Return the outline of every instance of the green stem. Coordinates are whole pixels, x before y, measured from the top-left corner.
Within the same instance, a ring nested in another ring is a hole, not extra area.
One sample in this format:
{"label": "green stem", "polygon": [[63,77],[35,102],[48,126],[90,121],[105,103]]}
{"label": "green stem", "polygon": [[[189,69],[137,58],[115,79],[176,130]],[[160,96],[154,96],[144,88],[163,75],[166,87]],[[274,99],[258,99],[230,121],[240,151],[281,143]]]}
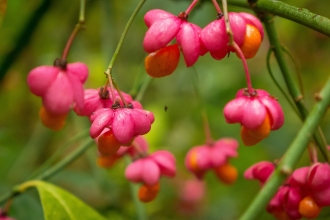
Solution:
{"label": "green stem", "polygon": [[[34,180],[45,180],[53,176],[63,169],[83,154],[88,148],[94,144],[94,140],[90,138],[88,138],[88,140],[84,142],[77,148],[66,157],[57,164],[52,167],[41,174],[34,178]],[[20,194],[19,187],[22,184],[13,187],[11,192],[8,192],[0,197],[0,204],[1,204],[10,198],[16,196]]]}
{"label": "green stem", "polygon": [[[45,149],[51,138],[52,132],[50,129],[46,129],[39,119],[32,131],[29,135],[29,139],[25,145],[23,146],[21,151],[18,156],[15,160],[15,162],[11,168],[7,170],[7,174],[6,179],[10,179],[14,182],[19,182],[25,180],[27,176],[35,167],[34,165],[38,160],[41,156],[43,149]],[[19,177],[17,174],[21,172],[23,166],[25,170],[25,173],[22,173]]]}
{"label": "green stem", "polygon": [[115,61],[122,46],[124,40],[131,25],[134,19],[141,8],[145,2],[147,0],[141,0],[138,5],[135,9],[127,23],[122,34],[118,44],[114,53],[112,57],[107,70],[106,72],[107,74],[109,70],[110,72],[108,73],[111,73],[112,68]]}
{"label": "green stem", "polygon": [[[305,120],[309,113],[302,95],[300,91],[298,86],[290,73],[288,65],[285,60],[283,51],[282,46],[280,43],[274,23],[273,16],[269,15],[264,15],[263,19],[265,26],[266,31],[268,35],[270,46],[273,50],[284,79],[290,94],[295,103],[300,114],[302,120]],[[321,129],[317,129],[313,136],[321,152],[327,161],[330,162],[330,157],[329,153],[327,149],[327,144],[322,133]]]}
{"label": "green stem", "polygon": [[283,51],[287,54],[292,61],[294,65],[296,72],[299,88],[300,90],[302,95],[305,96],[304,91],[303,83],[302,81],[302,77],[296,61],[295,60],[293,56],[290,52],[287,47],[282,46]]}
{"label": "green stem", "polygon": [[85,21],[85,0],[80,0],[80,4],[79,19],[79,23],[84,23]]}
{"label": "green stem", "polygon": [[123,97],[119,88],[115,82],[112,76],[112,69],[115,61],[123,44],[124,40],[133,21],[139,11],[145,2],[147,0],[141,0],[133,12],[127,23],[121,36],[119,42],[111,59],[107,69],[105,72],[106,75],[108,80],[112,82],[121,98],[121,99],[125,106],[127,105],[125,100]]}
{"label": "green stem", "polygon": [[145,75],[144,79],[142,83],[142,84],[138,90],[137,94],[135,95],[137,96],[133,95],[135,101],[139,101],[139,103],[142,99],[148,87],[152,81],[153,78],[152,78],[146,74]]}
{"label": "green stem", "polygon": [[203,128],[205,136],[205,143],[210,145],[213,144],[213,140],[209,123],[205,106],[204,101],[201,96],[199,87],[198,86],[198,81],[199,83],[198,76],[198,75],[195,67],[193,67],[193,71],[194,73],[192,78],[193,80],[193,86],[197,100],[199,104],[199,107],[201,112],[201,116],[203,123]]}
{"label": "green stem", "polygon": [[79,157],[91,146],[94,144],[94,139],[92,139],[88,137],[88,140],[84,142],[77,148],[65,158],[62,160],[60,162],[36,177],[35,179],[42,180],[48,179],[56,174]]}
{"label": "green stem", "polygon": [[[139,187],[138,185],[131,182],[129,182],[131,191],[132,198],[134,203],[137,214],[137,219],[140,220],[147,220],[147,216],[146,214],[145,207],[141,202],[138,197],[138,193]],[[129,165],[131,162],[132,161],[128,158],[130,157],[125,157],[126,164]]]}
{"label": "green stem", "polygon": [[287,100],[290,105],[292,108],[296,113],[298,115],[301,117],[300,114],[297,109],[295,105],[292,101],[288,94],[286,93],[280,84],[276,79],[274,75],[272,70],[271,69],[270,62],[270,58],[273,51],[272,49],[269,49],[267,55],[267,59],[266,57],[267,62],[266,63],[268,72],[272,79],[275,84]]}
{"label": "green stem", "polygon": [[49,168],[51,164],[55,162],[64,152],[66,149],[74,143],[83,138],[84,137],[88,136],[89,132],[89,129],[87,129],[79,133],[73,137],[61,147],[49,158],[39,167],[27,178],[28,180],[35,179],[36,176],[40,175],[40,173],[45,172],[45,170]]}
{"label": "green stem", "polygon": [[316,14],[311,12],[306,9],[292,6],[281,1],[261,0],[254,0],[249,2],[255,2],[249,6],[246,0],[228,0],[229,4],[238,6],[243,7],[251,7],[257,11],[264,12],[276,15],[296,22],[317,31],[326,35],[330,37],[330,19]]}
{"label": "green stem", "polygon": [[253,220],[258,219],[258,217],[264,210],[270,200],[275,193],[278,188],[283,182],[285,180],[286,176],[291,174],[295,166],[301,157],[307,146],[312,134],[317,128],[319,123],[326,111],[330,103],[330,77],[325,86],[320,93],[321,100],[315,105],[310,113],[306,119],[303,126],[283,157],[276,170],[270,177],[269,179],[248,208],[245,213],[241,216],[240,220]]}

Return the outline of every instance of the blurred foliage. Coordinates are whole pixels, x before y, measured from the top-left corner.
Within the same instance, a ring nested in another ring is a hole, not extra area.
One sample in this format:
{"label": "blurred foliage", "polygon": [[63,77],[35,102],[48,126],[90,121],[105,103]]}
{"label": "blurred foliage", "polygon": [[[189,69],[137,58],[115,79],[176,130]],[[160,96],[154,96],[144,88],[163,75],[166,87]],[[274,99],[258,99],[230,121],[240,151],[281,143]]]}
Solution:
{"label": "blurred foliage", "polygon": [[[219,61],[212,59],[209,54],[200,58],[193,68],[186,68],[182,59],[176,71],[170,76],[152,81],[145,94],[142,101],[144,108],[153,112],[156,119],[151,131],[146,137],[149,141],[151,151],[166,149],[174,153],[177,159],[178,175],[172,180],[162,179],[160,195],[155,201],[146,205],[146,210],[150,219],[236,219],[243,212],[260,188],[259,183],[245,180],[242,176],[245,169],[256,162],[263,160],[273,161],[280,158],[297,133],[302,123],[271,80],[266,69],[266,56],[269,46],[266,37],[256,57],[248,61],[254,87],[265,89],[278,98],[284,109],[286,118],[285,125],[278,131],[272,132],[268,138],[254,147],[245,147],[240,141],[239,156],[231,161],[238,168],[240,175],[237,182],[232,186],[227,186],[220,182],[212,173],[208,173],[205,178],[207,191],[205,198],[199,206],[189,212],[183,212],[180,208],[178,195],[183,182],[194,177],[184,167],[184,156],[190,147],[204,144],[204,134],[198,100],[194,91],[192,75],[197,73],[201,96],[207,110],[213,138],[217,139],[227,136],[239,139],[239,125],[226,125],[222,112],[224,105],[235,96],[238,89],[245,87],[245,78],[241,62],[233,53],[229,58]],[[73,136],[89,126],[88,118],[79,118],[73,112],[69,115],[66,127],[62,130],[55,133],[41,126],[38,116],[41,100],[30,93],[26,83],[26,76],[32,68],[41,65],[52,65],[54,59],[60,56],[67,39],[78,20],[79,1],[23,0],[8,1],[6,15],[0,28],[0,69],[7,65],[7,70],[1,73],[4,77],[0,84],[0,194],[7,192],[14,185],[22,182],[40,165]],[[112,169],[106,170],[96,167],[96,147],[88,151],[86,155],[52,178],[52,182],[68,190],[111,219],[136,219],[136,211],[132,201],[128,182],[124,177],[125,161],[118,162]],[[85,88],[98,88],[105,83],[104,72],[126,23],[138,2],[137,0],[89,0],[86,5],[86,29],[80,32],[74,42],[68,58],[68,62],[83,61],[89,66],[90,75]],[[290,51],[298,64],[302,76],[307,104],[311,107],[315,101],[313,95],[321,89],[329,74],[330,42],[327,37],[305,27],[278,17],[274,18],[282,42]],[[124,92],[130,92],[134,85],[142,80],[145,75],[143,62],[146,55],[142,47],[142,40],[147,29],[143,22],[143,15],[150,9],[159,8],[177,14],[189,5],[189,1],[183,0],[147,1],[138,15],[129,31],[113,70],[114,78]],[[42,219],[42,212],[38,197],[34,191],[15,198],[10,215],[18,219]],[[215,18],[215,11],[210,1],[205,1],[191,12],[190,21],[203,27]],[[329,17],[330,1],[289,0],[285,3],[306,8],[315,13]],[[329,115],[321,123],[328,141],[330,141]],[[278,81],[283,82],[276,61],[272,57],[271,64]],[[301,160],[299,166],[309,165],[309,161],[307,153]],[[270,215],[265,212],[261,219],[270,219]],[[295,74],[294,66],[288,58],[292,68],[292,74]],[[250,10],[234,7],[229,10]],[[10,55],[16,49],[15,56]],[[324,215],[330,212],[326,210]]]}

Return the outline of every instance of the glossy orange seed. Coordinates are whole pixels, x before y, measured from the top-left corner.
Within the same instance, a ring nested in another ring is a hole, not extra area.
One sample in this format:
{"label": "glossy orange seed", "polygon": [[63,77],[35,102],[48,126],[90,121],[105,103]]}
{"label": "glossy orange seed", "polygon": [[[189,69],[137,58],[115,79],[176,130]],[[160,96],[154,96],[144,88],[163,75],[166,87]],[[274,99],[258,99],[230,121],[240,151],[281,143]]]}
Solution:
{"label": "glossy orange seed", "polygon": [[[247,23],[246,30],[246,34],[244,40],[244,42],[240,49],[241,49],[243,53],[245,58],[248,59],[253,58],[256,54],[260,46],[262,41],[260,32],[259,31],[254,25],[248,24]],[[238,53],[235,54],[239,57],[240,57]]]}
{"label": "glossy orange seed", "polygon": [[112,130],[109,130],[101,135],[98,139],[98,144],[97,144],[99,152],[103,155],[109,156],[115,154],[118,150],[122,144],[119,142],[113,134]]}
{"label": "glossy orange seed", "polygon": [[61,129],[64,127],[67,114],[63,114],[57,115],[59,114],[54,114],[48,111],[47,110],[43,105],[40,109],[39,114],[39,116],[44,126],[56,131]]}
{"label": "glossy orange seed", "polygon": [[177,67],[179,62],[180,54],[179,48],[177,44],[173,44],[160,49],[152,53],[148,54],[148,55],[145,59],[145,68],[147,73],[152,77],[158,78],[166,76],[172,74]]}
{"label": "glossy orange seed", "polygon": [[267,114],[264,120],[264,121],[258,128],[254,129],[248,129],[243,126],[241,128],[241,133],[240,133],[243,143],[247,146],[252,146],[258,143],[269,135],[270,131],[270,127],[271,127],[270,123],[270,118]]}
{"label": "glossy orange seed", "polygon": [[214,168],[214,170],[218,178],[225,183],[229,185],[233,184],[237,179],[238,175],[238,173],[237,168],[232,165],[228,163],[225,164],[218,167]]}
{"label": "glossy orange seed", "polygon": [[160,186],[159,182],[154,185],[143,185],[139,188],[138,195],[139,200],[146,203],[149,202],[153,201],[156,198],[160,188]]}
{"label": "glossy orange seed", "polygon": [[319,214],[321,210],[321,209],[315,202],[312,197],[308,196],[306,197],[300,201],[299,206],[299,213],[304,217],[309,219],[313,219],[316,218]]}

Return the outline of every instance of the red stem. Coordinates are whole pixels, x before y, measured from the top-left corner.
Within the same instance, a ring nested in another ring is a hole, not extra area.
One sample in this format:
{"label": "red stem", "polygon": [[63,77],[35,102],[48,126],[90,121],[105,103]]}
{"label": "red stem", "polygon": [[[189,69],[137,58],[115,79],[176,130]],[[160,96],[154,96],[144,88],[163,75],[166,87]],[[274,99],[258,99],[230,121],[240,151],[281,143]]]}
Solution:
{"label": "red stem", "polygon": [[199,0],[193,0],[193,1],[189,7],[188,7],[186,11],[185,10],[186,15],[189,15],[190,12],[194,7],[198,1]]}
{"label": "red stem", "polygon": [[65,47],[61,58],[63,59],[61,60],[66,60],[67,56],[73,41],[79,31],[82,27],[82,24],[80,23],[78,23],[75,27],[70,36],[67,42]]}
{"label": "red stem", "polygon": [[206,144],[208,145],[212,145],[213,143],[213,141],[210,128],[208,120],[206,111],[204,110],[202,110],[202,116],[203,124],[206,140]]}
{"label": "red stem", "polygon": [[239,55],[239,56],[241,59],[243,63],[246,79],[248,91],[251,95],[254,93],[254,90],[252,86],[250,75],[248,68],[248,67],[245,57],[243,53],[236,43],[234,41],[233,44],[230,46],[233,46],[235,50]]}
{"label": "red stem", "polygon": [[222,12],[219,5],[218,4],[216,0],[212,0],[213,3],[215,8],[216,8],[216,9],[218,13],[222,13]]}
{"label": "red stem", "polygon": [[312,163],[313,164],[317,162],[318,162],[317,151],[314,144],[309,144],[308,147],[308,151],[310,159],[310,160]]}

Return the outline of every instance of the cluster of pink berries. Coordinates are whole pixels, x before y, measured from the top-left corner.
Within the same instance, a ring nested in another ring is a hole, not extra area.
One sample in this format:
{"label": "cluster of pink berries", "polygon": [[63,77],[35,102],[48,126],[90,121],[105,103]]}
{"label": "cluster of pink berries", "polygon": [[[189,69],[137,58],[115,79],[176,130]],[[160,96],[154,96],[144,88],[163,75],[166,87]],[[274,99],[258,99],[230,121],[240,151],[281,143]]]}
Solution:
{"label": "cluster of pink berries", "polygon": [[229,163],[229,159],[237,156],[238,143],[235,139],[229,138],[222,138],[217,141],[207,144],[200,146],[196,146],[190,149],[186,156],[185,160],[185,164],[188,170],[192,172],[197,178],[201,179],[208,170],[213,170],[219,179],[225,183],[230,184],[234,183],[237,178],[238,174],[237,170],[234,166]]}
{"label": "cluster of pink berries", "polygon": [[[179,57],[179,51],[178,46],[181,49],[187,68],[196,63],[199,57],[209,52],[213,58],[218,60],[222,59],[230,52],[237,52],[233,47],[228,45],[229,41],[224,20],[223,15],[219,12],[218,19],[210,23],[203,29],[196,25],[187,21],[188,17],[187,13],[183,12],[176,16],[168,12],[159,9],[155,9],[146,13],[144,20],[148,28],[143,43],[144,50],[149,54],[145,62],[146,70],[148,74],[154,77],[160,77],[168,75],[172,73],[178,65]],[[254,57],[258,50],[264,35],[262,24],[257,18],[250,14],[243,12],[239,13],[231,12],[229,14],[230,25],[234,35],[234,40],[244,55],[245,59]],[[167,45],[175,38],[179,46]],[[166,63],[169,65],[161,65],[161,63]]]}
{"label": "cluster of pink berries", "polygon": [[271,130],[277,130],[283,125],[284,121],[284,116],[283,111],[281,107],[275,98],[271,96],[268,92],[259,89],[255,90],[252,94],[247,91],[247,89],[241,89],[236,93],[236,98],[228,103],[224,108],[224,115],[227,123],[241,123],[241,137],[243,142],[246,146],[250,146],[254,145],[262,140],[268,136]]}
{"label": "cluster of pink berries", "polygon": [[[143,109],[141,103],[134,101],[130,95],[112,89],[108,87],[104,88],[83,90],[83,84],[86,80],[88,75],[88,70],[85,64],[79,63],[67,64],[64,60],[56,59],[54,66],[43,66],[33,69],[28,76],[28,84],[32,93],[42,98],[43,105],[40,111],[40,117],[44,125],[54,130],[59,130],[64,126],[66,117],[71,108],[79,115],[89,117],[91,122],[90,136],[97,140],[98,150],[102,159],[107,161],[108,164],[119,158],[126,153],[130,153],[137,160],[130,165],[127,170],[126,175],[128,179],[135,182],[141,180],[144,184],[139,194],[141,200],[147,202],[153,200],[156,196],[159,189],[158,182],[160,175],[170,176],[171,177],[175,175],[175,159],[168,151],[160,151],[148,156],[145,150],[147,149],[145,142],[140,135],[144,135],[150,131],[154,118],[152,113]],[[134,151],[132,146],[143,146],[139,149],[144,153]],[[142,176],[147,176],[151,178],[146,180]],[[133,140],[138,137],[136,141]]]}
{"label": "cluster of pink berries", "polygon": [[[159,180],[161,176],[174,177],[176,173],[175,157],[169,152],[165,150],[160,150],[148,155],[148,144],[143,136],[137,136],[132,143],[131,146],[121,146],[116,152],[109,154],[105,154],[100,151],[100,138],[98,138],[99,155],[98,162],[99,167],[110,168],[117,161],[125,155],[129,155],[133,161],[125,170],[125,175],[127,179],[135,183],[141,183],[142,185],[139,190],[138,195],[140,201],[145,202],[149,202],[155,199],[157,195],[160,188]],[[108,146],[112,144],[106,145]]]}
{"label": "cluster of pink berries", "polygon": [[84,102],[84,97],[83,84],[86,80],[88,76],[88,69],[85,64],[78,62],[69,64],[64,60],[60,59],[56,59],[53,66],[43,66],[37,67],[30,71],[27,80],[28,85],[32,93],[42,98],[42,103],[43,105],[39,113],[41,119],[44,125],[55,130],[59,130],[64,126],[66,117],[74,102],[79,108],[83,108]]}
{"label": "cluster of pink berries", "polygon": [[[166,151],[157,151],[149,155],[147,151],[148,147],[146,142],[141,135],[148,133],[154,120],[154,114],[143,109],[141,103],[133,100],[131,96],[113,88],[112,82],[109,78],[105,86],[99,89],[88,89],[84,91],[83,84],[86,80],[88,75],[88,70],[86,65],[82,63],[67,64],[66,59],[57,59],[53,66],[41,66],[31,70],[28,76],[28,84],[32,93],[42,98],[42,106],[39,114],[44,125],[55,130],[59,130],[64,126],[66,117],[71,108],[80,116],[87,116],[91,121],[90,136],[96,140],[99,154],[98,163],[101,167],[110,167],[125,154],[130,155],[134,161],[126,168],[125,175],[130,181],[143,183],[138,195],[141,201],[148,202],[156,198],[159,188],[159,180],[161,176],[173,177],[176,173],[175,160],[172,154]],[[149,53],[145,61],[146,72],[153,77],[159,77],[171,74],[178,65],[181,49],[187,67],[194,65],[199,57],[209,52],[213,58],[219,60],[225,57],[229,52],[236,52],[237,56],[243,60],[254,57],[264,37],[263,27],[258,19],[249,13],[229,13],[229,21],[233,34],[234,43],[230,44],[225,22],[222,13],[218,12],[218,18],[203,29],[187,21],[189,10],[181,13],[178,17],[157,8],[146,13],[144,20],[148,28],[143,43],[144,50]],[[241,123],[241,137],[245,145],[250,146],[256,144],[269,135],[270,131],[278,129],[283,125],[284,119],[283,111],[275,98],[263,90],[254,90],[247,79],[249,88],[238,91],[235,99],[231,101],[225,106],[224,115],[228,123]],[[193,147],[188,153],[185,160],[186,167],[200,180],[208,170],[213,170],[219,179],[228,184],[234,183],[237,178],[237,169],[229,163],[229,158],[237,156],[238,141],[228,138],[224,138],[217,141],[200,146]],[[177,44],[168,45],[175,37]]]}
{"label": "cluster of pink berries", "polygon": [[106,134],[102,134],[103,136],[112,137],[117,141],[119,145],[130,145],[134,137],[148,133],[154,120],[154,116],[151,112],[143,110],[142,106],[139,102],[135,101],[127,94],[123,93],[122,97],[114,90],[102,88],[98,90],[89,89],[84,92],[82,84],[86,81],[88,74],[88,70],[85,64],[80,63],[66,64],[65,61],[56,59],[54,66],[41,66],[34,69],[29,73],[27,81],[32,93],[42,98],[43,106],[40,112],[41,119],[45,126],[55,130],[61,129],[64,125],[65,119],[72,106],[78,115],[90,117],[92,124],[90,134],[92,138],[97,138],[106,128],[111,129]]}
{"label": "cluster of pink berries", "polygon": [[[330,167],[328,163],[321,163],[317,162],[307,167],[298,168],[289,176],[284,185],[280,187],[275,195],[269,203],[267,209],[267,211],[273,214],[278,219],[290,219],[295,220],[303,218],[312,219],[316,218],[319,214],[322,208],[326,206],[330,206]],[[246,179],[256,179],[260,181],[261,185],[265,183],[276,167],[273,163],[263,161],[256,164],[247,169],[244,175]]]}
{"label": "cluster of pink berries", "polygon": [[[254,16],[245,12],[237,13],[233,12],[229,13],[229,21],[234,37],[234,41],[240,49],[242,53],[229,44],[229,38],[226,29],[225,21],[222,14],[220,13],[217,20],[213,21],[203,29],[187,21],[188,16],[188,12],[183,12],[176,16],[168,12],[159,9],[155,9],[145,13],[144,20],[148,28],[144,38],[143,45],[145,51],[149,53],[145,61],[146,72],[153,77],[160,77],[168,75],[174,71],[178,64],[180,54],[179,49],[181,49],[187,66],[191,66],[197,61],[199,57],[210,51],[212,57],[219,60],[223,58],[230,52],[236,52],[239,57],[243,60],[254,57],[258,50],[264,36],[264,32],[261,22]],[[275,98],[265,91],[260,89],[254,90],[250,84],[248,89],[243,89],[238,92],[235,99],[230,102],[225,106],[224,113],[227,123],[242,123],[241,134],[243,142],[246,146],[251,146],[256,144],[268,136],[271,130],[277,130],[283,125],[284,119],[284,115],[281,107]],[[177,44],[171,45],[167,45],[176,37]],[[243,54],[242,58],[239,54]]]}

